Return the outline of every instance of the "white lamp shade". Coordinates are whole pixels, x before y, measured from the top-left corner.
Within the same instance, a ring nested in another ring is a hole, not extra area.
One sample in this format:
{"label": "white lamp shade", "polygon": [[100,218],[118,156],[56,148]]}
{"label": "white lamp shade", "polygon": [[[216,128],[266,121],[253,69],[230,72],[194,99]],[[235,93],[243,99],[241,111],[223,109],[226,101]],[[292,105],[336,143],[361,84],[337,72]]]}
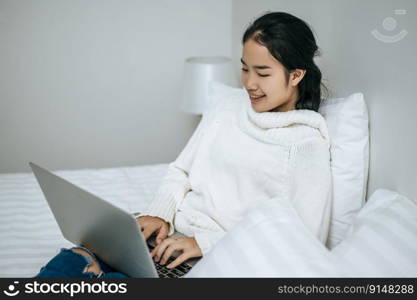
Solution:
{"label": "white lamp shade", "polygon": [[194,114],[203,114],[210,101],[209,96],[209,85],[211,81],[217,81],[232,86],[237,86],[238,82],[236,77],[233,71],[232,60],[229,58],[221,56],[216,56],[212,57],[191,57],[186,59],[183,77],[183,82],[181,94],[181,103],[180,107],[182,111]]}

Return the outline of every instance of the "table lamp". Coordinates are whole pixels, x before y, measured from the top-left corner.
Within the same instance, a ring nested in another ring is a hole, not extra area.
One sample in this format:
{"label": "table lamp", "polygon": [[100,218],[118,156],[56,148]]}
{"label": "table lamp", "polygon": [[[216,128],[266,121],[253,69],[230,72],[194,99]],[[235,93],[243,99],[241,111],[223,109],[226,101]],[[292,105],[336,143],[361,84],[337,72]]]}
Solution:
{"label": "table lamp", "polygon": [[217,81],[232,86],[238,86],[238,81],[233,71],[232,59],[222,56],[213,56],[211,57],[190,57],[185,60],[185,66],[183,76],[183,82],[181,94],[181,100],[180,109],[185,112],[199,115],[203,114],[210,102],[209,87],[210,82]]}

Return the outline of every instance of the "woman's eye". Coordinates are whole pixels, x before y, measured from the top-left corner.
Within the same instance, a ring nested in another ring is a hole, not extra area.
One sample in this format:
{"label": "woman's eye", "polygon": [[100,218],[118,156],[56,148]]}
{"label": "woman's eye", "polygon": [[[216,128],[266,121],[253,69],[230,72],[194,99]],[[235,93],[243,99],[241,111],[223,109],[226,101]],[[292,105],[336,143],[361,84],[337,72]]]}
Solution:
{"label": "woman's eye", "polygon": [[[267,75],[257,74],[261,77],[267,77],[271,75]],[[243,68],[240,69],[244,72],[248,72],[248,70]]]}

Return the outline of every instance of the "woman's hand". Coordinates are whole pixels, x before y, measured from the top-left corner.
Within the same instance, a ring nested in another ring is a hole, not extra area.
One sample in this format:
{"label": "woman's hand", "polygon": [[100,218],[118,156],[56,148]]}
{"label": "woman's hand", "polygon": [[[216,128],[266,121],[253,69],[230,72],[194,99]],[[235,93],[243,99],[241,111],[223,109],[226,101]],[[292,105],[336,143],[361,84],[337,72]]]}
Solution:
{"label": "woman's hand", "polygon": [[182,251],[182,254],[180,255],[172,262],[166,267],[170,268],[174,268],[182,263],[188,259],[195,257],[201,257],[202,253],[200,248],[197,243],[194,237],[169,237],[162,241],[163,242],[152,250],[151,255],[154,259],[155,262],[159,262],[159,264],[164,265],[171,256],[174,251]]}
{"label": "woman's hand", "polygon": [[153,233],[157,233],[156,242],[158,246],[163,240],[167,238],[169,230],[169,224],[165,221],[162,219],[158,217],[146,216],[142,216],[136,219],[136,220],[139,224],[145,239],[146,241]]}

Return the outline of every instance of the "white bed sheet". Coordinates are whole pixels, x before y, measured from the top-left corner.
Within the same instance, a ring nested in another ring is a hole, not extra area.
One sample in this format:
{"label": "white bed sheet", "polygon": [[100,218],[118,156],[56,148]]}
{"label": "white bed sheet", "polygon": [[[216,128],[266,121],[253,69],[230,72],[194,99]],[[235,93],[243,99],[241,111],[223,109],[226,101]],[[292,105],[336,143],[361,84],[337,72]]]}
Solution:
{"label": "white bed sheet", "polygon": [[[0,277],[33,277],[46,262],[59,252],[60,248],[73,246],[70,242],[64,239],[39,186],[32,173],[12,173],[8,174],[0,174]],[[154,164],[141,166],[98,169],[66,170],[53,172],[56,174],[121,208],[131,213],[142,211],[151,201],[167,169],[168,164]]]}

